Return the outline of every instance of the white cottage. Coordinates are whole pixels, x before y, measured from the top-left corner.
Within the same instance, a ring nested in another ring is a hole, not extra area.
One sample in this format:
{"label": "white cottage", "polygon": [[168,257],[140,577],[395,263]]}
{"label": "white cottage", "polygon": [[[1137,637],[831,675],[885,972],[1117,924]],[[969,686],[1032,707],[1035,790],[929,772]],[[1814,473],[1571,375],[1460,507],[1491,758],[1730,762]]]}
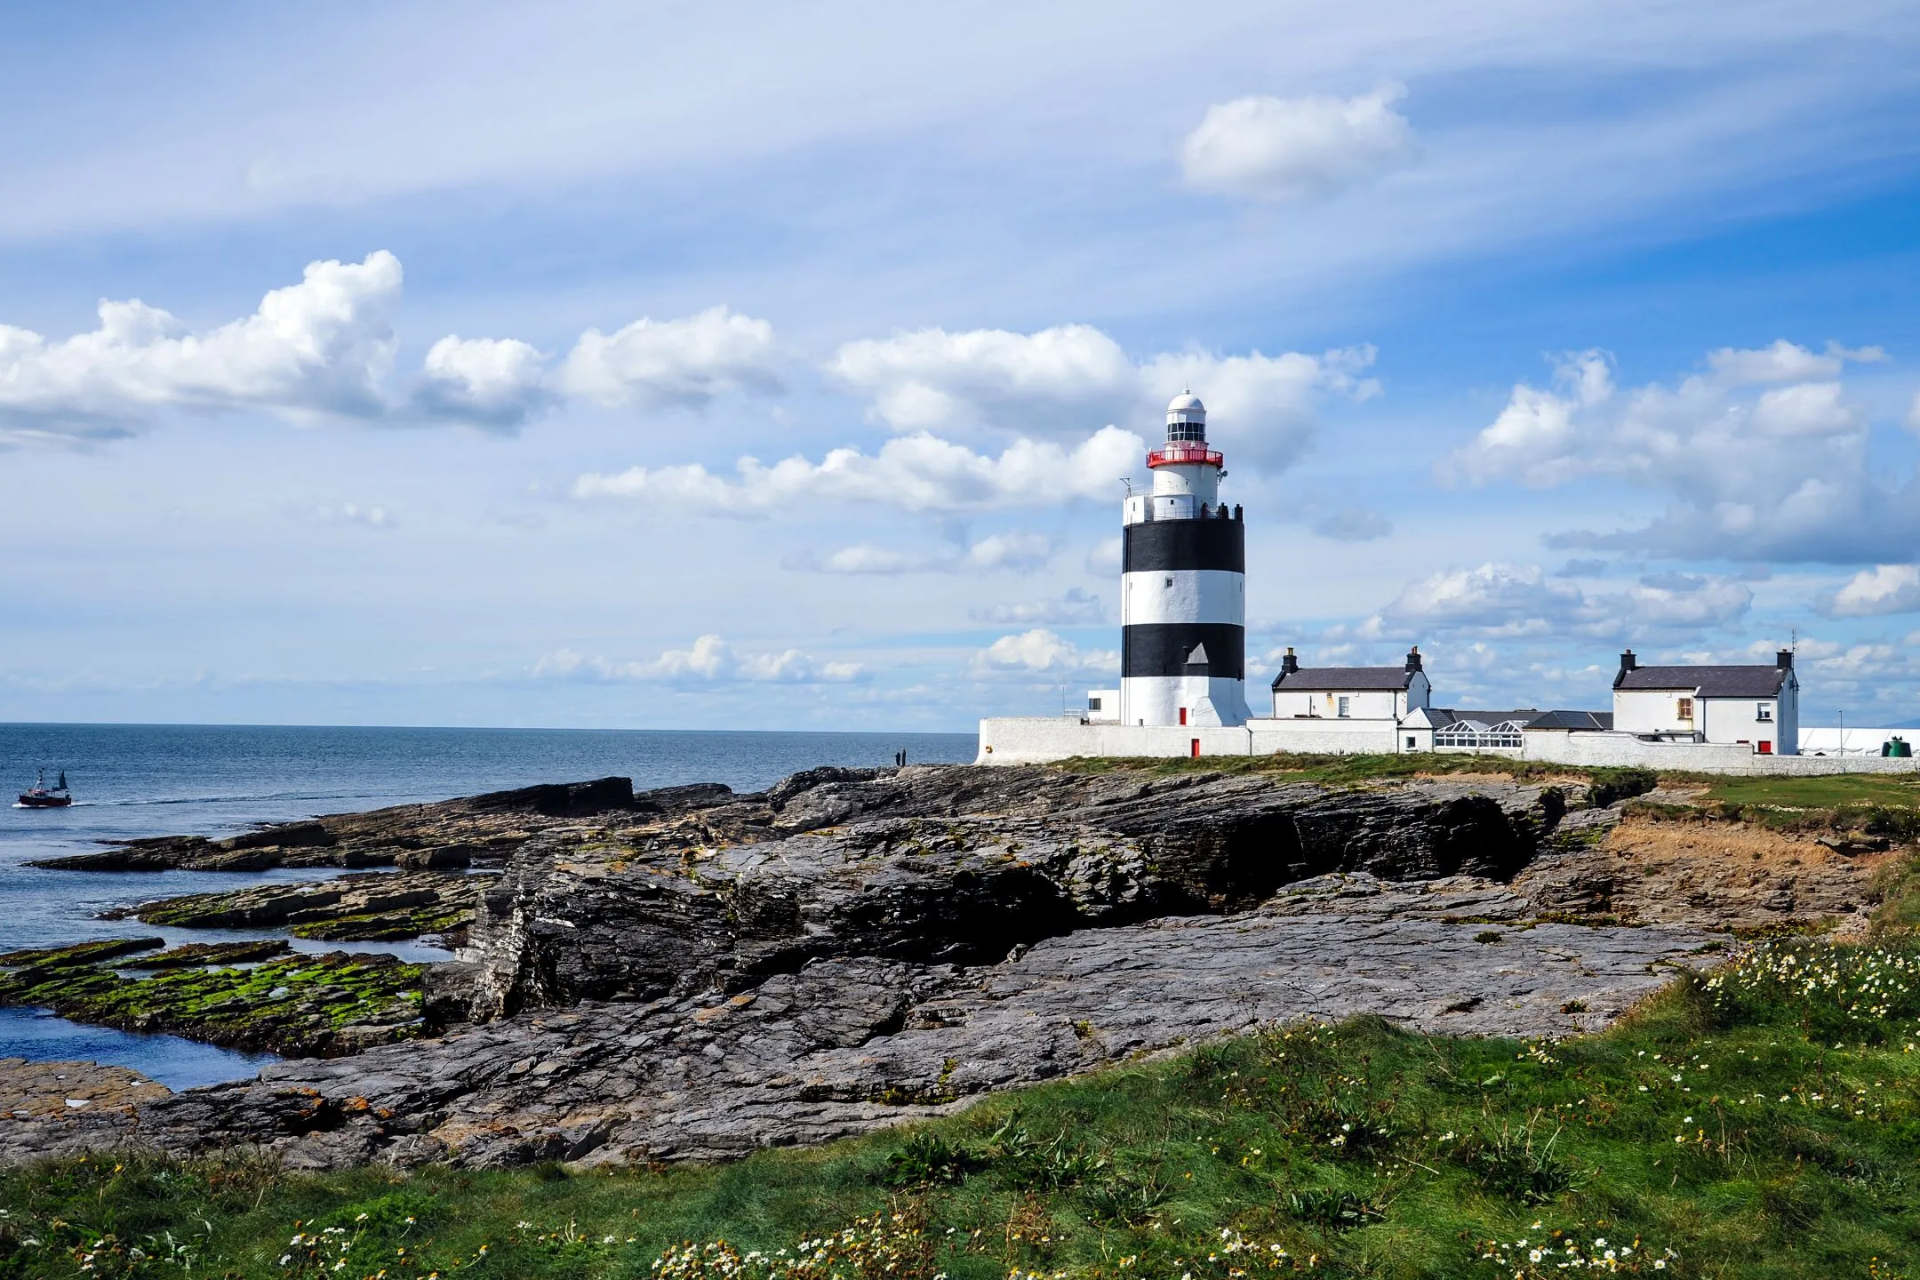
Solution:
{"label": "white cottage", "polygon": [[1375,721],[1394,726],[1411,711],[1428,705],[1431,690],[1417,646],[1410,650],[1403,666],[1301,668],[1291,646],[1285,651],[1280,671],[1271,684],[1274,719],[1311,719]]}
{"label": "white cottage", "polygon": [[1791,650],[1779,650],[1773,665],[1639,666],[1632,650],[1623,652],[1614,685],[1614,729],[1648,739],[1751,746],[1757,754],[1798,754],[1798,683]]}

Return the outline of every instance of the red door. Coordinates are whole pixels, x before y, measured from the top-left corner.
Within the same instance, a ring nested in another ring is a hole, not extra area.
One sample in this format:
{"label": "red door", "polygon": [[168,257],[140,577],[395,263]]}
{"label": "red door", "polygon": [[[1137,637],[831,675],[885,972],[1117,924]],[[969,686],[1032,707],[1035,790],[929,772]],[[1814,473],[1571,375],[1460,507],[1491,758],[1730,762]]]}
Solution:
{"label": "red door", "polygon": [[1195,738],[1190,740],[1190,752],[1191,758],[1199,759],[1201,755],[1201,743],[1199,739]]}
{"label": "red door", "polygon": [[1184,707],[1179,708],[1179,724],[1185,726],[1188,722],[1188,710]]}

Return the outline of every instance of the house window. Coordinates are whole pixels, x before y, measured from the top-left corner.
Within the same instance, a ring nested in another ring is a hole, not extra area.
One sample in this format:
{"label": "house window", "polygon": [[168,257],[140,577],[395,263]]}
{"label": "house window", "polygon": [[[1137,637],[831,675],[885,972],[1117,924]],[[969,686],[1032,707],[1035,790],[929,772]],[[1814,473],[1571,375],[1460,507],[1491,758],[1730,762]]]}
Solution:
{"label": "house window", "polygon": [[1408,736],[1405,740],[1406,749],[1411,750],[1416,749],[1416,738],[1412,736]]}
{"label": "house window", "polygon": [[1088,707],[1090,711],[1097,712],[1102,711],[1102,698],[1097,696],[1090,696],[1088,700]]}
{"label": "house window", "polygon": [[1694,699],[1690,697],[1683,697],[1678,699],[1677,712],[1677,717],[1680,721],[1691,722],[1694,718]]}
{"label": "house window", "polygon": [[1337,713],[1339,718],[1350,718],[1350,698],[1346,696],[1342,696],[1338,698],[1338,711]]}
{"label": "house window", "polygon": [[1773,704],[1765,702],[1761,702],[1756,705],[1756,720],[1765,722],[1773,720]]}

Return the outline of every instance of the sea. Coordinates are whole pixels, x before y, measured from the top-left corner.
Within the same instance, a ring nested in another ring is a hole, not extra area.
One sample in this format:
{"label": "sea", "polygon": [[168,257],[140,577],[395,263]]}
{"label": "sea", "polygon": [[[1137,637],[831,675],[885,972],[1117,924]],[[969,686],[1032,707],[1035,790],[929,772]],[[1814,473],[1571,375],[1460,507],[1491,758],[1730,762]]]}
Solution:
{"label": "sea", "polygon": [[[231,835],[264,823],[456,797],[541,783],[628,775],[637,789],[717,781],[741,791],[760,790],[788,774],[821,765],[888,766],[903,749],[910,763],[971,762],[978,746],[972,734],[13,724],[0,724],[0,783],[17,795],[45,768],[49,780],[64,769],[76,802],[65,810],[0,807],[0,953],[128,935],[165,937],[169,943],[275,936],[275,931],[180,930],[97,918],[106,909],[173,895],[231,889],[272,880],[311,880],[327,873],[306,869],[245,873],[206,872],[98,873],[41,870],[25,865],[30,860],[98,850],[108,841],[172,834]],[[0,1008],[0,1057],[47,1061],[88,1060],[124,1066],[175,1089],[251,1076],[271,1057],[237,1053],[172,1036],[136,1034],[76,1024],[42,1009]],[[448,959],[449,952],[415,943],[375,944],[312,943],[291,939],[296,950],[386,950],[414,960]]]}

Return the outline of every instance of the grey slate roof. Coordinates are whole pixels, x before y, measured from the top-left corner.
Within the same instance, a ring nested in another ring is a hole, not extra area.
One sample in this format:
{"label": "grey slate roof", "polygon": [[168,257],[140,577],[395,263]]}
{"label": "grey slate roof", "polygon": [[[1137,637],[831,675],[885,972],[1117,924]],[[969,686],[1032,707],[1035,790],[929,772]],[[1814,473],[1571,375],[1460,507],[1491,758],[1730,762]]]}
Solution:
{"label": "grey slate roof", "polygon": [[1779,695],[1789,670],[1769,665],[1704,665],[1700,666],[1646,666],[1621,673],[1615,684],[1615,689],[1650,691],[1672,690],[1694,692],[1700,697],[1769,698]]}
{"label": "grey slate roof", "polygon": [[1413,673],[1399,666],[1384,667],[1349,667],[1305,668],[1289,673],[1284,671],[1275,677],[1271,688],[1276,691],[1323,692],[1405,690]]}
{"label": "grey slate roof", "polygon": [[1614,726],[1613,712],[1597,712],[1570,710],[1553,710],[1541,714],[1525,726],[1531,729],[1601,730],[1611,730]]}
{"label": "grey slate roof", "polygon": [[1468,710],[1431,707],[1427,709],[1437,729],[1443,729],[1453,723],[1472,722],[1485,726],[1514,722],[1525,725],[1541,714],[1537,709],[1529,708],[1506,710]]}

